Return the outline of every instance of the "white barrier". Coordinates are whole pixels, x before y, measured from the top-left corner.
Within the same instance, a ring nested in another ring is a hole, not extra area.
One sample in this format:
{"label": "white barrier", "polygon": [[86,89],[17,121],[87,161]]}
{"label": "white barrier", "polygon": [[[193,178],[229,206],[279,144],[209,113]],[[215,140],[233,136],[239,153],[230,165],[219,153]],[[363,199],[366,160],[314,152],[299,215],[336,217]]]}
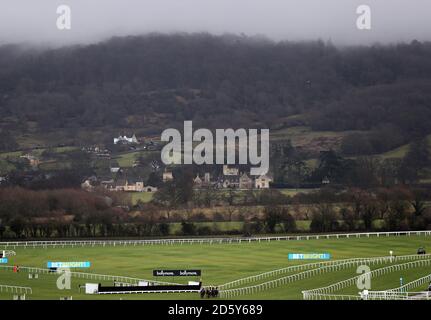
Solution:
{"label": "white barrier", "polygon": [[200,291],[198,290],[157,290],[153,291],[127,291],[101,292],[96,293],[100,295],[113,294],[135,294],[154,293],[197,293]]}
{"label": "white barrier", "polygon": [[358,258],[354,258],[337,260],[317,262],[315,263],[302,264],[274,270],[259,274],[243,278],[230,282],[224,284],[219,286],[220,290],[226,290],[246,283],[255,282],[267,278],[296,271],[300,271],[310,269],[314,269],[326,266],[337,265],[344,263],[354,263],[355,265],[369,263],[374,264],[409,260],[420,259],[424,257],[430,257],[431,259],[431,254],[424,255],[414,255],[392,256],[394,257],[386,256],[380,257]]}
{"label": "white barrier", "polygon": [[[427,258],[423,260],[409,262],[402,264],[398,264],[385,267],[374,270],[370,272],[347,279],[330,285],[325,287],[309,290],[302,291],[303,297],[304,300],[308,300],[331,299],[334,294],[332,293],[354,285],[355,285],[359,277],[368,276],[372,277],[379,276],[389,273],[417,267],[427,266],[431,265],[431,260],[429,255],[422,255]],[[397,294],[396,292],[393,294]]]}
{"label": "white barrier", "polygon": [[0,242],[0,247],[6,248],[29,247],[40,247],[44,248],[53,247],[64,247],[69,246],[73,247],[86,246],[129,246],[148,245],[201,244],[223,244],[242,243],[261,242],[282,241],[305,240],[339,239],[352,238],[388,237],[393,236],[431,236],[431,231],[407,231],[385,232],[346,233],[336,234],[299,235],[295,236],[250,237],[250,238],[243,237],[221,238],[191,238],[169,239],[128,240],[74,240],[52,241],[22,241]]}
{"label": "white barrier", "polygon": [[431,292],[427,291],[417,292],[406,292],[402,293],[398,292],[380,291],[377,291],[370,293],[367,295],[366,300],[431,300]]}
{"label": "white barrier", "polygon": [[0,293],[6,292],[6,293],[25,294],[32,294],[32,290],[30,287],[14,286],[4,285],[0,285]]}
{"label": "white barrier", "polygon": [[400,293],[407,292],[412,289],[416,288],[425,284],[429,284],[431,281],[431,274],[428,275],[410,282],[404,285],[397,288],[387,290],[385,291],[394,292]]}
{"label": "white barrier", "polygon": [[[409,255],[393,257],[388,256],[382,257],[361,258],[357,258],[341,260],[335,260],[325,265],[312,269],[273,280],[251,286],[225,290],[220,290],[220,297],[225,298],[229,298],[247,294],[253,294],[262,291],[275,288],[288,283],[308,278],[328,272],[335,271],[340,271],[350,267],[365,264],[376,264],[391,263],[399,261],[418,260],[421,261],[415,261],[420,263],[424,261],[431,263],[431,254],[427,254],[425,255]],[[250,277],[244,279],[258,279],[259,275]],[[222,289],[236,281],[229,283],[221,286]],[[326,293],[326,291],[322,292],[315,291],[320,295]],[[277,272],[280,270],[275,270],[272,272]],[[390,266],[391,267],[395,267],[398,265]],[[238,281],[242,281],[243,279],[239,279]],[[334,285],[338,288],[337,284]],[[308,264],[309,266],[314,264]],[[269,274],[269,272],[264,274]]]}
{"label": "white barrier", "polygon": [[[110,281],[115,281],[123,283],[129,283],[134,284],[140,281],[145,281],[165,285],[179,285],[179,283],[166,282],[162,281],[155,280],[151,280],[135,278],[122,276],[108,275],[101,274],[80,272],[74,271],[70,271],[70,275],[73,277],[87,279],[91,280]],[[41,274],[56,274],[58,273],[49,269],[41,268],[30,267],[20,266],[19,268],[20,272],[36,273]],[[14,267],[12,266],[0,266],[0,270],[5,270],[12,271]]]}
{"label": "white barrier", "polygon": [[334,294],[330,295],[324,294],[315,294],[315,299],[313,300],[362,300],[360,296],[358,294],[357,296],[353,295],[338,295]]}
{"label": "white barrier", "polygon": [[368,300],[419,300],[427,300],[431,299],[431,291],[413,292],[409,290],[411,290],[426,284],[429,284],[431,280],[431,274],[428,275],[420,278],[410,282],[402,286],[396,288],[380,291],[369,291],[367,297]]}

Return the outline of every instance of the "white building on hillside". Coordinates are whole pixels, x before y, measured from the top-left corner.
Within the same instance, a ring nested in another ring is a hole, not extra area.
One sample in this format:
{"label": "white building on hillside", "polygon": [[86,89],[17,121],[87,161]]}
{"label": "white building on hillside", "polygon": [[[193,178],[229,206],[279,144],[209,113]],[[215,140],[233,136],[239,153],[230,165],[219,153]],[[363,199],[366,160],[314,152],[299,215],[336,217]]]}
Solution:
{"label": "white building on hillside", "polygon": [[130,137],[130,138],[125,135],[123,136],[120,135],[119,137],[115,138],[114,139],[114,144],[136,144],[138,143],[138,139],[137,139],[135,134],[134,133],[132,137]]}

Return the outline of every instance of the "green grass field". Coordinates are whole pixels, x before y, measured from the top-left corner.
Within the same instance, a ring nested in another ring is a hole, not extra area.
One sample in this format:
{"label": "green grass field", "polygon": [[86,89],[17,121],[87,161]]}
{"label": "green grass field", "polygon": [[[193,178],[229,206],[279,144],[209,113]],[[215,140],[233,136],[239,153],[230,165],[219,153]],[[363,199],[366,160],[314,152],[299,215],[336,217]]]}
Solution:
{"label": "green grass field", "polygon": [[283,194],[287,196],[291,196],[292,197],[298,194],[299,193],[305,193],[305,194],[318,191],[320,189],[279,189],[279,191]]}
{"label": "green grass field", "polygon": [[[201,269],[203,285],[219,285],[242,278],[304,262],[293,262],[288,260],[287,253],[317,253],[326,252],[331,253],[333,259],[341,259],[361,257],[387,256],[390,249],[397,255],[415,254],[419,246],[430,247],[431,237],[419,236],[397,237],[333,239],[290,241],[256,242],[236,244],[188,244],[102,247],[28,248],[15,248],[16,256],[10,257],[9,265],[15,265],[45,268],[47,261],[89,261],[93,264],[89,270],[83,269],[78,271],[113,275],[134,277],[142,279],[152,279],[152,269]],[[58,299],[63,296],[73,296],[73,299],[200,299],[197,293],[146,294],[128,295],[87,295],[78,292],[78,284],[100,281],[72,278],[72,290],[61,291],[56,288],[57,274],[41,274],[38,279],[29,280],[26,272],[15,273],[0,268],[0,284],[9,285],[30,286],[33,290],[33,294],[27,296],[28,299]],[[342,280],[356,276],[356,268],[349,268],[340,271],[328,273],[295,282],[251,295],[245,295],[235,298],[244,299],[302,299],[301,291],[327,285]],[[405,271],[397,272],[374,280],[378,289],[387,289],[399,286],[400,275],[409,281],[430,274],[431,268],[423,267]],[[169,277],[157,280],[184,283],[194,278],[174,278]],[[0,299],[11,299],[13,294],[0,292]],[[347,288],[344,293],[357,294],[358,288]],[[112,282],[101,281],[104,284],[112,286]],[[253,282],[247,285],[259,284]]]}
{"label": "green grass field", "polygon": [[[409,144],[406,144],[387,152],[383,153],[380,155],[379,155],[382,159],[397,158],[402,158],[406,155],[409,150],[410,146],[410,142]],[[429,149],[431,152],[431,135],[428,135],[427,137]]]}
{"label": "green grass field", "polygon": [[143,203],[147,203],[151,201],[153,197],[154,193],[146,192],[132,192],[134,193],[130,193],[131,197],[132,204],[135,205],[137,204],[139,200],[143,202]]}
{"label": "green grass field", "polygon": [[126,152],[119,154],[114,158],[118,163],[121,167],[125,168],[128,167],[132,167],[135,161],[136,160],[140,157],[146,159],[150,157],[158,154],[157,152],[153,151],[133,151],[131,152]]}

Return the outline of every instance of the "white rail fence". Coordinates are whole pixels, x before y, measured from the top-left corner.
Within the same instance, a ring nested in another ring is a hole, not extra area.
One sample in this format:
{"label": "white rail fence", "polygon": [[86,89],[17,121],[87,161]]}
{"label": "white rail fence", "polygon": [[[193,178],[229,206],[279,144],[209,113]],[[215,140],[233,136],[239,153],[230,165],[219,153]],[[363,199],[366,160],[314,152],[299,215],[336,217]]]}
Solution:
{"label": "white rail fence", "polygon": [[[424,255],[409,255],[393,257],[388,256],[382,257],[362,258],[358,258],[342,260],[336,260],[329,264],[276,279],[252,286],[230,289],[226,290],[226,285],[219,286],[223,289],[220,292],[220,298],[230,298],[242,295],[253,294],[266,290],[273,289],[282,285],[285,285],[291,282],[302,280],[328,272],[339,271],[352,267],[364,264],[376,264],[393,263],[401,261],[420,260],[415,262],[421,262],[426,261],[431,263],[431,254]],[[243,279],[252,279],[259,280],[260,275],[246,278]],[[278,272],[281,270],[275,270],[272,272]],[[316,292],[314,293],[327,293],[325,292]],[[270,273],[264,273],[265,276]],[[232,282],[228,284],[229,285],[236,282]]]}
{"label": "white rail fence", "polygon": [[407,231],[385,232],[346,233],[336,234],[303,235],[291,236],[256,237],[245,238],[247,237],[217,238],[195,238],[173,239],[158,239],[136,240],[74,240],[52,241],[22,241],[0,242],[0,248],[15,248],[19,247],[30,248],[43,247],[41,248],[56,247],[61,247],[72,246],[70,247],[89,246],[93,247],[96,246],[129,246],[152,245],[168,245],[203,244],[221,244],[244,243],[261,242],[282,241],[305,240],[337,239],[354,238],[386,237],[395,236],[431,236],[431,231]]}
{"label": "white rail fence", "polygon": [[413,281],[406,284],[398,288],[389,290],[389,291],[396,292],[406,292],[412,289],[414,289],[423,285],[426,284],[430,283],[431,279],[431,274]]}
{"label": "white rail fence", "polygon": [[429,266],[431,265],[431,259],[429,259],[429,255],[426,255],[426,259],[422,259],[417,261],[413,261],[402,264],[398,264],[385,267],[374,270],[370,272],[347,279],[330,285],[325,287],[309,290],[302,291],[304,300],[319,300],[323,299],[326,300],[334,298],[333,296],[339,296],[332,293],[339,291],[348,287],[354,286],[359,278],[364,276],[375,277],[381,276],[391,272],[400,271],[412,268],[420,267]]}
{"label": "white rail fence", "polygon": [[111,294],[135,294],[154,293],[196,293],[200,291],[198,290],[157,290],[153,291],[124,291],[104,292],[99,292],[98,294],[104,295]]}
{"label": "white rail fence", "polygon": [[418,259],[424,259],[431,258],[431,254],[427,254],[425,255],[416,255],[390,256],[377,257],[361,258],[356,258],[337,260],[318,262],[316,263],[302,264],[274,270],[259,274],[243,278],[230,282],[224,284],[219,286],[219,290],[227,290],[231,288],[246,284],[247,283],[259,281],[268,278],[283,274],[310,269],[316,269],[324,267],[341,265],[341,264],[345,265],[346,264],[350,266],[364,264],[376,264],[391,263],[399,261],[406,261]]}
{"label": "white rail fence", "polygon": [[401,293],[385,291],[374,291],[376,292],[372,292],[372,295],[368,294],[367,296],[362,299],[364,300],[431,300],[431,292],[427,291],[419,292],[407,292]]}
{"label": "white rail fence", "polygon": [[426,291],[424,292],[414,292],[396,293],[392,293],[385,291],[375,291],[372,296],[369,295],[362,297],[359,295],[352,295],[330,294],[331,295],[325,294],[315,294],[314,300],[431,300],[431,292]]}
{"label": "white rail fence", "polygon": [[431,279],[431,274],[428,275],[420,278],[405,284],[405,285],[396,288],[380,291],[369,291],[367,295],[367,299],[370,300],[416,300],[418,299],[427,300],[431,299],[431,291],[413,292],[411,290],[430,283]]}
{"label": "white rail fence", "polygon": [[318,293],[314,294],[314,299],[312,300],[362,300],[362,298],[358,295],[352,295],[330,294],[332,295],[325,294],[321,294]]}
{"label": "white rail fence", "polygon": [[116,281],[114,282],[114,286],[119,287],[124,287],[137,286],[138,284],[139,283],[133,282],[134,283],[130,282],[126,282]]}
{"label": "white rail fence", "polygon": [[32,294],[32,290],[30,287],[14,286],[4,285],[0,285],[0,293],[6,293],[25,294]]}
{"label": "white rail fence", "polygon": [[241,295],[254,294],[263,291],[276,288],[282,285],[285,285],[291,282],[298,281],[325,273],[325,272],[338,271],[351,266],[357,263],[353,261],[344,263],[325,266],[318,268],[305,271],[273,280],[262,283],[256,285],[238,288],[226,290],[222,290],[219,292],[221,298],[229,298],[236,297]]}
{"label": "white rail fence", "polygon": [[[179,283],[166,282],[157,280],[152,280],[121,276],[100,274],[92,273],[79,272],[75,271],[70,271],[70,275],[73,277],[78,278],[93,280],[106,281],[113,281],[122,283],[126,283],[135,284],[140,282],[138,281],[143,281],[150,282],[158,284],[171,285],[179,285]],[[58,271],[53,271],[49,269],[44,268],[40,268],[20,266],[19,268],[20,272],[36,273],[41,274],[58,274]],[[12,271],[14,267],[12,266],[0,266],[0,270],[5,270]]]}
{"label": "white rail fence", "polygon": [[405,284],[406,285],[401,286],[397,288],[386,290],[387,291],[400,293],[404,293],[416,288],[422,286],[431,282],[431,274],[425,276]]}
{"label": "white rail fence", "polygon": [[4,250],[5,252],[5,257],[15,256],[16,254],[16,252],[11,250]]}

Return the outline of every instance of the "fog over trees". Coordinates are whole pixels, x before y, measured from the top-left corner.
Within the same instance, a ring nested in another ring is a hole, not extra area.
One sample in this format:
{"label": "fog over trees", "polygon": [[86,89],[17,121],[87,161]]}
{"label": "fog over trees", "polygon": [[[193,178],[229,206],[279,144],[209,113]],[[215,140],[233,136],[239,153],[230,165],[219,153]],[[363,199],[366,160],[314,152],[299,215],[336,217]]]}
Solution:
{"label": "fog over trees", "polygon": [[[392,148],[414,138],[422,137],[431,132],[428,120],[431,116],[431,44],[413,41],[409,44],[381,46],[338,48],[322,41],[304,43],[282,42],[235,36],[214,36],[207,34],[184,34],[168,35],[152,34],[148,36],[116,38],[97,44],[48,50],[29,49],[11,45],[0,47],[0,111],[2,132],[26,132],[31,129],[44,132],[68,128],[90,128],[108,126],[114,128],[140,127],[155,132],[161,129],[151,125],[153,119],[161,126],[179,126],[183,120],[192,120],[199,125],[209,127],[264,127],[275,128],[285,125],[308,125],[317,130],[369,130],[369,135],[352,137],[364,151],[379,152],[386,148]],[[13,143],[0,141],[0,149],[13,149]],[[346,154],[353,153],[346,145]]]}

